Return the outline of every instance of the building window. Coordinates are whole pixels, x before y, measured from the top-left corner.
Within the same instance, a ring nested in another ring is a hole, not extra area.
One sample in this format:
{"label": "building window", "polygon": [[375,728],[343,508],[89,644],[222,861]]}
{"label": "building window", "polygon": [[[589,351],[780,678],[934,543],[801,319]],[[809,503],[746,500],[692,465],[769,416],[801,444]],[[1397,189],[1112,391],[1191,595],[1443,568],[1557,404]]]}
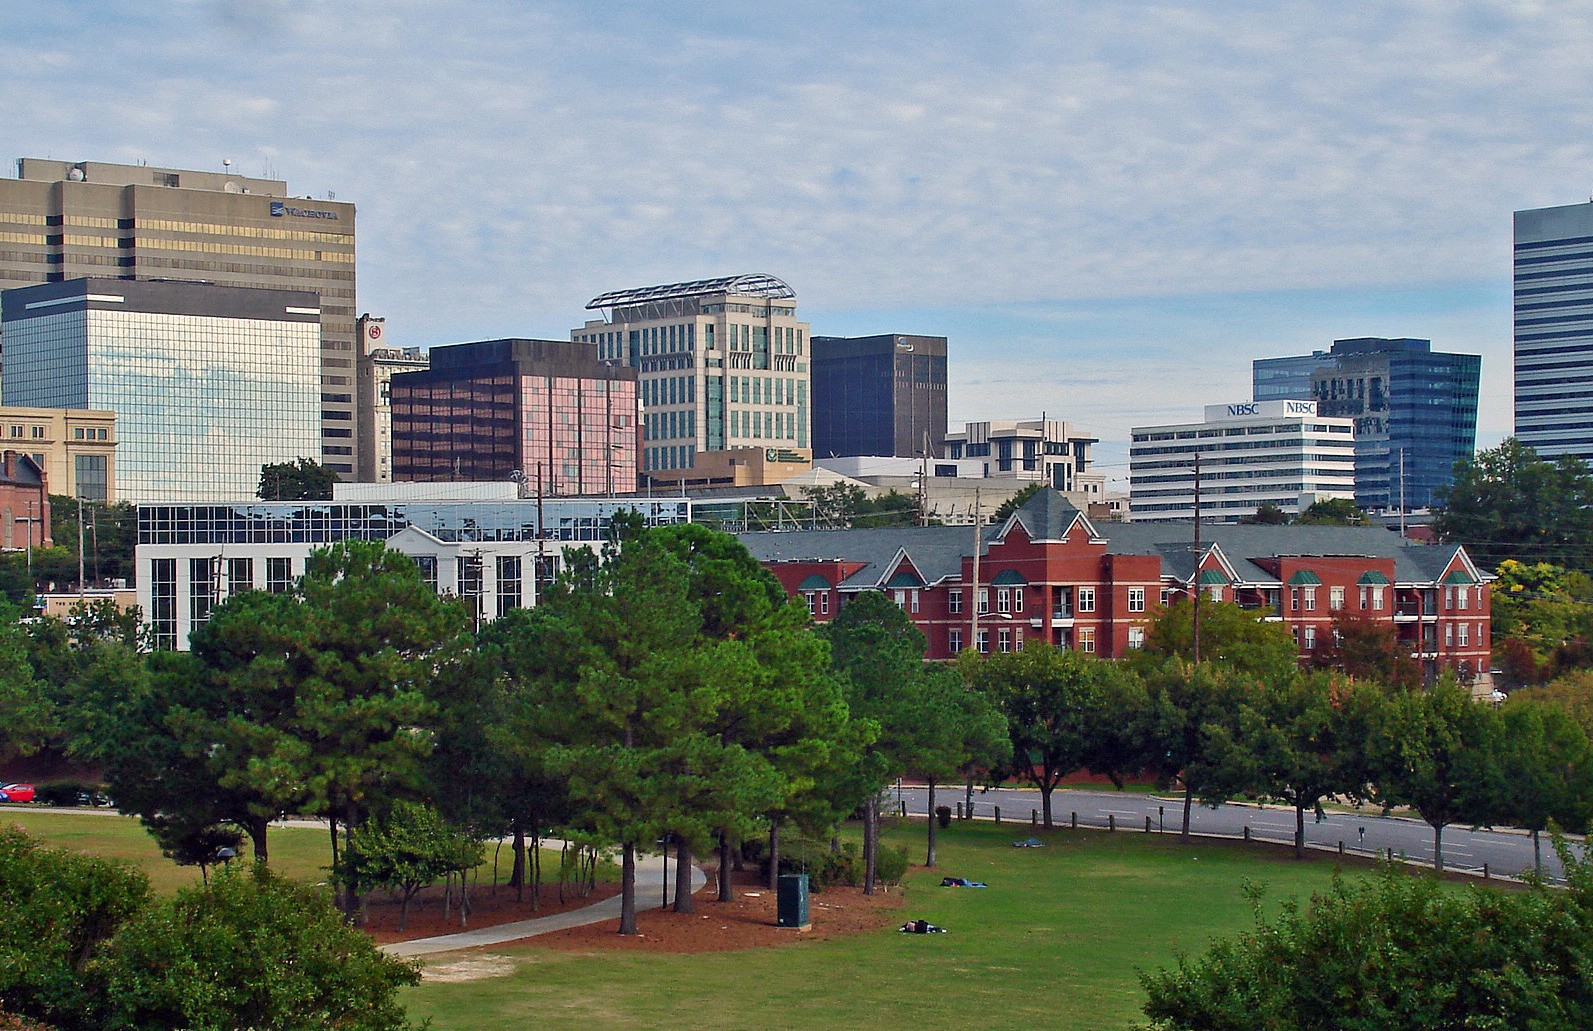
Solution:
{"label": "building window", "polygon": [[1470,625],[1465,623],[1458,624],[1458,645],[1462,648],[1469,647],[1470,631]]}
{"label": "building window", "polygon": [[266,559],[267,567],[267,591],[271,593],[288,593],[293,587],[292,563],[290,558],[271,557]]}
{"label": "building window", "polygon": [[1371,606],[1374,611],[1380,611],[1384,606],[1384,588],[1381,586],[1373,586],[1372,591]]}
{"label": "building window", "polygon": [[823,592],[819,594],[820,612],[821,615],[827,615],[830,611],[830,597],[828,592]]}
{"label": "building window", "polygon": [[107,456],[79,454],[73,456],[76,496],[82,500],[103,502],[108,501],[108,489],[109,485]]}
{"label": "building window", "polygon": [[1011,651],[1011,632],[1009,628],[1002,627],[998,631],[998,648],[1000,652],[1006,653]]}
{"label": "building window", "polygon": [[1078,590],[1078,612],[1093,612],[1095,609],[1095,588],[1081,587]]}
{"label": "building window", "polygon": [[810,617],[817,614],[817,596],[812,592],[806,592],[804,596]]}
{"label": "building window", "polygon": [[510,610],[521,606],[522,584],[522,564],[520,556],[498,556],[496,562],[496,587],[497,599],[496,610],[499,617],[506,615]]}
{"label": "building window", "polygon": [[1308,586],[1304,588],[1304,607],[1306,611],[1316,611],[1316,590],[1315,586]]}
{"label": "building window", "polygon": [[951,589],[948,593],[948,600],[947,605],[949,614],[955,615],[962,613],[962,591],[959,589]]}
{"label": "building window", "polygon": [[1308,626],[1304,628],[1304,646],[1307,651],[1315,650],[1316,642],[1316,628]]}
{"label": "building window", "polygon": [[977,632],[976,643],[976,649],[981,654],[988,654],[989,650],[988,630],[981,630]]}
{"label": "building window", "polygon": [[1017,587],[1013,589],[1013,611],[1021,614],[1024,610],[1024,597],[1025,591],[1023,587]]}
{"label": "building window", "polygon": [[438,561],[436,556],[432,555],[413,556],[413,558],[424,580],[435,594],[438,589]]}
{"label": "building window", "polygon": [[1005,587],[1001,587],[997,589],[997,610],[1001,613],[1009,613],[1011,610],[1011,592],[1009,588]]}
{"label": "building window", "polygon": [[1080,628],[1077,635],[1078,639],[1078,650],[1084,653],[1094,653],[1095,649],[1095,632],[1093,628]]}
{"label": "building window", "polygon": [[1142,649],[1145,639],[1145,628],[1141,626],[1132,626],[1128,628],[1127,644],[1130,649]]}
{"label": "building window", "polygon": [[1344,608],[1345,598],[1345,589],[1341,586],[1334,586],[1330,588],[1330,594],[1329,607],[1331,611],[1339,611]]}
{"label": "building window", "polygon": [[1208,591],[1208,596],[1212,602],[1221,602],[1223,599],[1223,585],[1219,584],[1214,584],[1209,586]]}
{"label": "building window", "polygon": [[1453,586],[1447,586],[1444,591],[1444,602],[1445,608],[1451,610],[1455,608],[1455,590]]}
{"label": "building window", "polygon": [[151,564],[151,623],[155,648],[173,650],[176,646],[176,559],[154,559]]}
{"label": "building window", "polygon": [[1146,593],[1144,588],[1129,588],[1128,592],[1127,607],[1129,612],[1145,612],[1145,597]]}
{"label": "building window", "polygon": [[480,610],[484,573],[482,555],[464,555],[458,559],[458,575],[459,595],[472,619],[479,622],[482,614]]}
{"label": "building window", "polygon": [[227,583],[229,596],[243,593],[253,590],[253,560],[248,558],[229,558],[227,562]]}
{"label": "building window", "polygon": [[215,579],[216,569],[212,559],[206,558],[189,559],[190,597],[190,633],[196,631],[208,621],[215,602],[216,588]]}
{"label": "building window", "polygon": [[1297,587],[1290,587],[1290,603],[1291,611],[1300,611],[1300,589]]}
{"label": "building window", "polygon": [[989,593],[987,588],[980,588],[978,594],[978,614],[985,614],[989,612]]}
{"label": "building window", "polygon": [[1164,609],[1168,607],[1170,602],[1171,592],[1169,588],[1162,587],[1159,593],[1159,606]]}
{"label": "building window", "polygon": [[963,647],[963,640],[961,628],[953,628],[948,631],[948,649],[951,655],[955,656],[961,652]]}
{"label": "building window", "polygon": [[1446,623],[1444,629],[1444,639],[1445,647],[1449,648],[1453,647],[1454,641],[1454,625]]}
{"label": "building window", "polygon": [[1359,603],[1360,609],[1364,611],[1368,608],[1369,598],[1369,587],[1362,585],[1359,590]]}
{"label": "building window", "polygon": [[1462,586],[1458,592],[1458,608],[1465,611],[1469,606],[1470,588]]}

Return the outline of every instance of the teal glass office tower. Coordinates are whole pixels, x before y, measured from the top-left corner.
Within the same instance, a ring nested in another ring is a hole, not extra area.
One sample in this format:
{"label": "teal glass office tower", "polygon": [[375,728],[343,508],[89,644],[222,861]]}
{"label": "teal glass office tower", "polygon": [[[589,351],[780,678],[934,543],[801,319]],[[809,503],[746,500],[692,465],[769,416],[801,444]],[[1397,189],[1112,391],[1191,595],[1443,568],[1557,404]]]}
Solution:
{"label": "teal glass office tower", "polygon": [[1320,416],[1353,419],[1356,448],[1355,501],[1360,508],[1375,511],[1430,508],[1439,492],[1450,483],[1455,462],[1474,453],[1481,364],[1480,355],[1433,352],[1430,340],[1410,338],[1354,338],[1334,341],[1329,352],[1253,361],[1255,400],[1316,400]]}

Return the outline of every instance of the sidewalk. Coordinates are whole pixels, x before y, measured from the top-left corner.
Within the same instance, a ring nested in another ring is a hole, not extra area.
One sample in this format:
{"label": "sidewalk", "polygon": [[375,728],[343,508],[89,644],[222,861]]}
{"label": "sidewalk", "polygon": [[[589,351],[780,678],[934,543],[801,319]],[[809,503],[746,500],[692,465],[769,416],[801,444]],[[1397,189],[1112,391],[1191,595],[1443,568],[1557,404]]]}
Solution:
{"label": "sidewalk", "polygon": [[[456,933],[381,945],[382,952],[399,957],[415,957],[481,946],[502,944],[560,930],[619,918],[622,901],[619,894],[586,907],[552,915]],[[659,908],[663,904],[661,890],[664,880],[663,860],[656,856],[638,858],[636,876],[637,911]],[[701,868],[693,866],[691,878],[692,892],[696,891],[708,881]],[[674,868],[670,865],[669,886],[673,892]]]}

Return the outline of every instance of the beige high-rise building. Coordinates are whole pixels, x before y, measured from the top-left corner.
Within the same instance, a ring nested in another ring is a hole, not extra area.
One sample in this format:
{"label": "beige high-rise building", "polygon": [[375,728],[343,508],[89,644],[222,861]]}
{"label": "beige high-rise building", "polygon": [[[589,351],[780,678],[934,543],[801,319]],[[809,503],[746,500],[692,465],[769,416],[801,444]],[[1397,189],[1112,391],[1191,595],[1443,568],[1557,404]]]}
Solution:
{"label": "beige high-rise building", "polygon": [[772,275],[750,274],[611,292],[595,298],[585,307],[607,314],[571,332],[573,341],[594,345],[599,361],[638,369],[644,412],[644,470],[668,480],[667,471],[692,469],[699,453],[752,448],[805,450],[810,447],[810,405],[809,326],[797,319],[793,289]]}
{"label": "beige high-rise building", "polygon": [[8,406],[0,408],[0,439],[4,439],[4,447],[28,454],[46,473],[51,493],[81,498],[86,501],[116,502],[115,478],[116,420],[113,411]]}
{"label": "beige high-rise building", "polygon": [[229,172],[203,172],[146,166],[21,158],[16,179],[0,179],[0,289],[87,277],[210,282],[216,285],[310,291],[319,295],[321,332],[320,393],[321,453],[318,459],[348,480],[358,474],[360,443],[356,416],[355,249],[355,205],[341,201],[290,197],[286,181],[250,178]]}

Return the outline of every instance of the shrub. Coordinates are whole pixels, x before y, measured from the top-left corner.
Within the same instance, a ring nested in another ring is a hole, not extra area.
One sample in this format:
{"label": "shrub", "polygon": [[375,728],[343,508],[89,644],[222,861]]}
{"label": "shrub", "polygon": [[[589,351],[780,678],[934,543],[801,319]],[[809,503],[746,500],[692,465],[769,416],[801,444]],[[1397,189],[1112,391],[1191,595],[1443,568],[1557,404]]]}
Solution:
{"label": "shrub", "polygon": [[907,871],[909,863],[906,848],[881,847],[876,858],[876,874],[885,884],[899,884]]}

